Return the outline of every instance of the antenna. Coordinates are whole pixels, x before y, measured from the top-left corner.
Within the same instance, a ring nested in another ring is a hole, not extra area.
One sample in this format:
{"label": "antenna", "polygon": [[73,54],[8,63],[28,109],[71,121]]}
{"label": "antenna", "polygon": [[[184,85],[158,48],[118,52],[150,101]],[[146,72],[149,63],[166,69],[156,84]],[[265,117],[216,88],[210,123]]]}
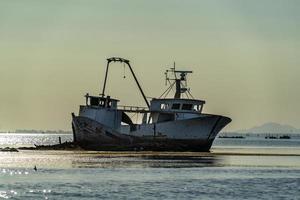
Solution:
{"label": "antenna", "polygon": [[[176,86],[176,90],[174,98],[181,98],[181,94],[186,94],[187,97],[189,92],[190,95],[190,88],[187,88],[187,75],[194,72],[190,71],[182,70],[176,70],[176,64],[174,61],[173,66],[173,67],[165,71],[165,82],[166,86],[169,82],[170,87],[161,95],[162,97],[165,93],[166,95],[171,91],[169,90],[173,90],[173,86],[175,85]],[[173,83],[171,82],[172,80],[173,82]],[[192,96],[191,94],[190,96]],[[177,78],[178,77],[180,78]]]}

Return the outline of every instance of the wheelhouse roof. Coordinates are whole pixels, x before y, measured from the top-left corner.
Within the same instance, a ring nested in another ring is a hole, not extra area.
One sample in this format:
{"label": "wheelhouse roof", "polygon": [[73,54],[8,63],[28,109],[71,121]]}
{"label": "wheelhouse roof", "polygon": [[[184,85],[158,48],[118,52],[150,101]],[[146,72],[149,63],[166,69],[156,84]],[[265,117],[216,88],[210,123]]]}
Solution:
{"label": "wheelhouse roof", "polygon": [[176,103],[184,103],[199,104],[205,104],[205,101],[203,100],[192,99],[174,98],[168,98],[158,99],[154,98],[150,101],[153,102],[162,102],[160,103],[166,102],[171,103],[169,102]]}
{"label": "wheelhouse roof", "polygon": [[[90,98],[97,98],[101,100],[106,100],[107,99],[107,95],[106,97],[98,96],[85,95],[85,97]],[[108,98],[112,101],[116,101],[119,102],[119,100],[118,99]]]}

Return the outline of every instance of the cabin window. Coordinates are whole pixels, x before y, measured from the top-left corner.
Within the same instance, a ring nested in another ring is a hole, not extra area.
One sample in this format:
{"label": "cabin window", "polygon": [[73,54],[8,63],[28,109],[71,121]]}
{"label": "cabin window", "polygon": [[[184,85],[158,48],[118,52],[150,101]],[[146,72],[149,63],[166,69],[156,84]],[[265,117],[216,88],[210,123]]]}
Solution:
{"label": "cabin window", "polygon": [[201,106],[199,105],[194,105],[193,108],[194,111],[200,111],[201,110]]}
{"label": "cabin window", "polygon": [[117,106],[117,102],[116,101],[112,101],[111,103],[111,107],[114,108],[118,107]]}
{"label": "cabin window", "polygon": [[104,105],[104,101],[102,99],[99,103],[99,104],[102,108]]}
{"label": "cabin window", "polygon": [[169,108],[169,104],[163,103],[161,105],[161,109],[164,110],[170,109]]}
{"label": "cabin window", "polygon": [[182,110],[192,110],[193,106],[193,104],[183,104],[182,106]]}
{"label": "cabin window", "polygon": [[176,103],[175,103],[172,105],[172,109],[177,110],[181,109],[180,108],[180,104]]}
{"label": "cabin window", "polygon": [[93,106],[98,106],[100,101],[99,98],[97,98],[91,97],[90,100],[90,105]]}

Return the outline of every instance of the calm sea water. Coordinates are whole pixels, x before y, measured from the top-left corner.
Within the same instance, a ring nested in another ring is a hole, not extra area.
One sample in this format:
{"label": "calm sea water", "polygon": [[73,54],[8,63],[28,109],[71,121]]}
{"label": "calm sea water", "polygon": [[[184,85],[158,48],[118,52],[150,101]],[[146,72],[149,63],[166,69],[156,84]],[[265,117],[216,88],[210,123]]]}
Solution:
{"label": "calm sea water", "polygon": [[[247,138],[245,139],[219,139],[215,141],[211,154],[204,153],[138,152],[98,152],[76,151],[36,151],[0,152],[0,198],[7,199],[300,199],[300,139],[282,140],[267,140],[263,138]],[[61,136],[63,141],[72,141],[72,135],[34,134],[0,134],[0,147],[32,146],[36,144],[53,144],[58,143],[58,137]],[[37,172],[32,168],[37,165]]]}

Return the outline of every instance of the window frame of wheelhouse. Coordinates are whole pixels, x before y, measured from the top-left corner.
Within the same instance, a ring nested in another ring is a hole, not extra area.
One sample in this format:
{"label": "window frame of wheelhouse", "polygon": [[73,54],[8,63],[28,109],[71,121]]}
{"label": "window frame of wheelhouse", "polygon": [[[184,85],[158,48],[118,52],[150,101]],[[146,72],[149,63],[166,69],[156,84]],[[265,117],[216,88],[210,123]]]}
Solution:
{"label": "window frame of wheelhouse", "polygon": [[[198,116],[201,115],[205,101],[201,100],[187,99],[152,99],[151,103],[150,112],[151,112],[150,116],[148,120],[148,123],[157,123],[171,121],[180,120],[188,118],[193,118]],[[175,109],[174,105],[176,105]],[[186,105],[185,107],[183,106]]]}

